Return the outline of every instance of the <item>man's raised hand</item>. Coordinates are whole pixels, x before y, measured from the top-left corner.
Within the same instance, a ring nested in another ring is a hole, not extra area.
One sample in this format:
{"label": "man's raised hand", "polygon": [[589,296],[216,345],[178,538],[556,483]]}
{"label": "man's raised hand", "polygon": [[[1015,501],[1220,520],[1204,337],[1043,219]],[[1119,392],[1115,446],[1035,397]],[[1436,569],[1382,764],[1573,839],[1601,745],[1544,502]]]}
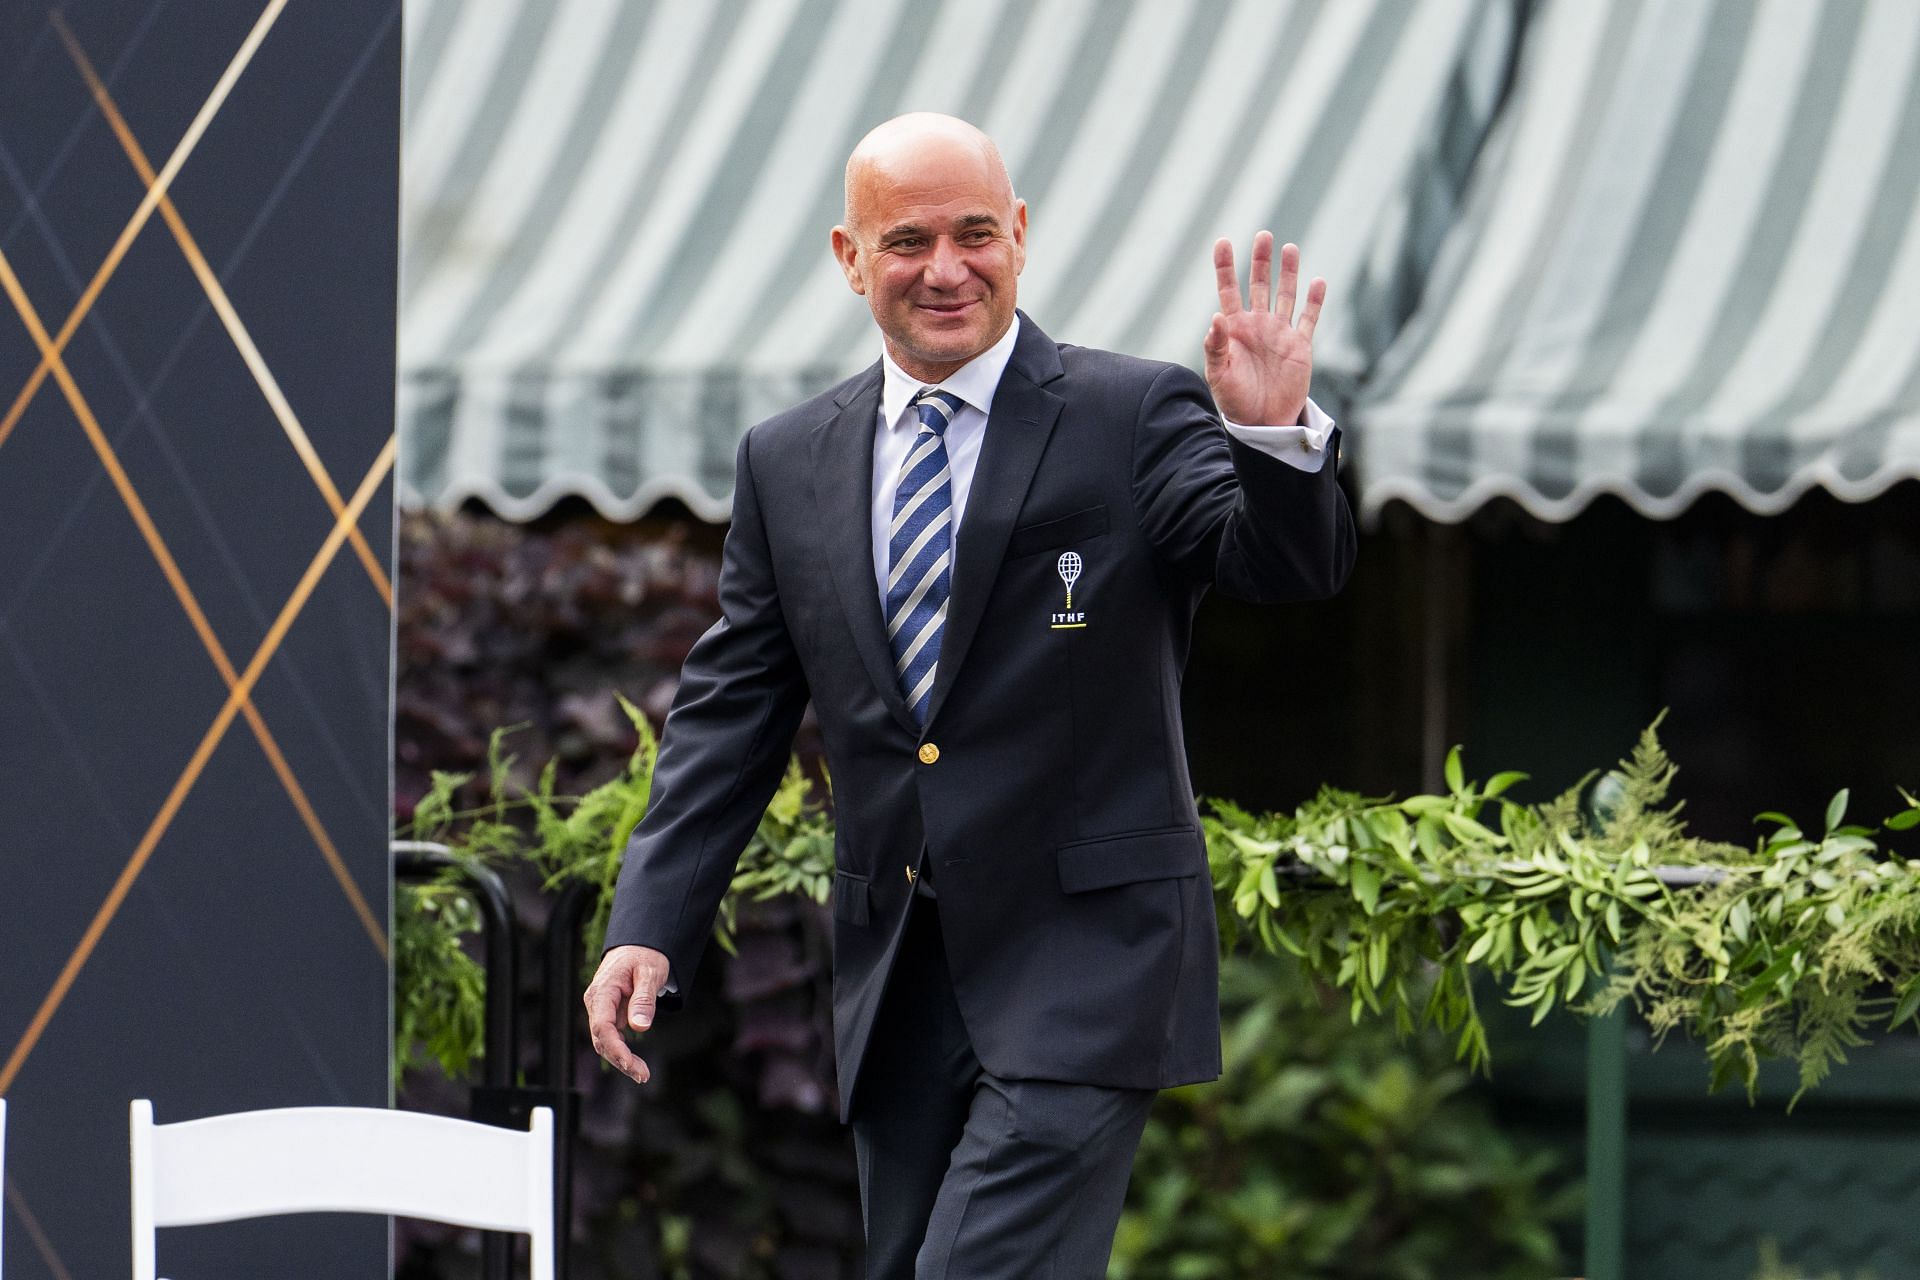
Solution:
{"label": "man's raised hand", "polygon": [[609,949],[584,995],[593,1049],[609,1064],[640,1084],[650,1079],[650,1069],[626,1044],[621,1031],[622,1022],[639,1032],[649,1028],[656,1012],[656,995],[669,981],[670,963],[664,954],[651,948],[627,945]]}
{"label": "man's raised hand", "polygon": [[1291,242],[1282,247],[1278,293],[1269,300],[1273,246],[1272,233],[1262,230],[1254,237],[1248,300],[1243,304],[1237,280],[1232,243],[1224,238],[1216,242],[1213,258],[1221,307],[1209,326],[1204,343],[1206,378],[1219,411],[1227,420],[1244,425],[1292,425],[1299,421],[1307,399],[1312,365],[1312,339],[1326,291],[1325,280],[1313,277],[1297,325],[1293,317],[1299,273],[1299,249]]}

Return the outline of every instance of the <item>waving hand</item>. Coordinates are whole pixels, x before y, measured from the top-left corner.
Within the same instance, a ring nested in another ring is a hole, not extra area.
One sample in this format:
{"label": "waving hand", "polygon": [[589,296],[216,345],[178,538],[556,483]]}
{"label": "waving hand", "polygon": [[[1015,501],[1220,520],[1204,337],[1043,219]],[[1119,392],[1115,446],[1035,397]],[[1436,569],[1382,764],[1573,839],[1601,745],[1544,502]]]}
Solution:
{"label": "waving hand", "polygon": [[1312,339],[1326,291],[1324,279],[1312,278],[1297,324],[1293,318],[1299,274],[1299,249],[1291,242],[1282,247],[1278,293],[1269,301],[1273,245],[1272,234],[1263,230],[1254,237],[1248,299],[1242,304],[1231,242],[1221,238],[1214,247],[1214,262],[1221,309],[1213,318],[1204,341],[1206,379],[1221,415],[1235,423],[1251,425],[1290,425],[1299,421],[1308,395],[1312,363]]}

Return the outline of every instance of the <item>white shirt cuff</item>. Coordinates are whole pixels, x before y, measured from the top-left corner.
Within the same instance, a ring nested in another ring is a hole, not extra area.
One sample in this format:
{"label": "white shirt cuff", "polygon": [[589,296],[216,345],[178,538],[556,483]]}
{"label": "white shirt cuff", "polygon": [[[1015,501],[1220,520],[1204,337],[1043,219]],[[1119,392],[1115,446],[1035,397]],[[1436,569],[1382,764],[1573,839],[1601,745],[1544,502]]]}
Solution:
{"label": "white shirt cuff", "polygon": [[1247,445],[1305,472],[1316,473],[1325,465],[1330,441],[1335,424],[1309,397],[1303,413],[1304,425],[1277,426],[1237,424],[1223,418],[1223,424],[1229,433]]}

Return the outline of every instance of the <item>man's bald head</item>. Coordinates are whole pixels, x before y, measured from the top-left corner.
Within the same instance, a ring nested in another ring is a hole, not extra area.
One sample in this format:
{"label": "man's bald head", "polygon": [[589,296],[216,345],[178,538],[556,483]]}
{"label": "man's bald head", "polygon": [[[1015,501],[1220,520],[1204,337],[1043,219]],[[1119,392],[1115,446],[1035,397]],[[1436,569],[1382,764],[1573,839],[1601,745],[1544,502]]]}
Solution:
{"label": "man's bald head", "polygon": [[1026,207],[1015,196],[999,151],[985,134],[965,121],[933,113],[916,113],[891,119],[865,135],[847,163],[845,223],[832,229],[832,249],[850,287],[866,298],[892,356],[902,369],[928,383],[937,383],[1005,335],[1014,321],[1018,278],[1025,261]]}
{"label": "man's bald head", "polygon": [[912,180],[923,170],[935,166],[965,169],[978,165],[990,186],[1003,194],[1009,210],[1015,199],[1010,177],[996,144],[982,130],[959,118],[935,112],[914,112],[895,117],[871,129],[855,147],[846,163],[844,185],[844,224],[856,233],[864,230],[876,190],[893,182]]}

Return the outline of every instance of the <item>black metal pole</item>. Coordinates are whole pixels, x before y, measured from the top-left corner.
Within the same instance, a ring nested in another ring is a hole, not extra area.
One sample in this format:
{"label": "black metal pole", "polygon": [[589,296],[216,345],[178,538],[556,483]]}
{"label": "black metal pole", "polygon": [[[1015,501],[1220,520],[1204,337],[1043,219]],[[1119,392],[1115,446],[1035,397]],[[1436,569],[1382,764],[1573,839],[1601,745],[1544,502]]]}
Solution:
{"label": "black metal pole", "polygon": [[[393,841],[391,847],[395,878],[427,882],[452,869],[478,907],[482,928],[483,967],[487,979],[482,1081],[495,1090],[508,1091],[514,1083],[518,1038],[517,1015],[518,972],[516,950],[517,920],[504,884],[490,868],[455,859],[446,845],[422,841]],[[512,1270],[513,1236],[499,1232],[482,1232],[482,1273],[486,1280],[509,1280]],[[564,1165],[556,1184],[565,1183]]]}
{"label": "black metal pole", "polygon": [[582,921],[598,900],[598,886],[576,879],[563,888],[555,899],[547,930],[545,966],[546,988],[543,1035],[543,1070],[550,1087],[571,1088],[577,1051],[577,1016],[583,1007],[575,989],[581,966],[580,935]]}
{"label": "black metal pole", "polygon": [[555,1180],[556,1238],[560,1244],[555,1280],[567,1280],[567,1242],[570,1237],[571,1216],[572,1150],[577,1127],[579,1097],[574,1088],[579,1019],[583,1006],[577,990],[581,959],[579,946],[582,920],[598,901],[598,885],[576,879],[565,886],[555,899],[546,931],[542,1041],[542,1072],[558,1111],[555,1128],[558,1175]]}

